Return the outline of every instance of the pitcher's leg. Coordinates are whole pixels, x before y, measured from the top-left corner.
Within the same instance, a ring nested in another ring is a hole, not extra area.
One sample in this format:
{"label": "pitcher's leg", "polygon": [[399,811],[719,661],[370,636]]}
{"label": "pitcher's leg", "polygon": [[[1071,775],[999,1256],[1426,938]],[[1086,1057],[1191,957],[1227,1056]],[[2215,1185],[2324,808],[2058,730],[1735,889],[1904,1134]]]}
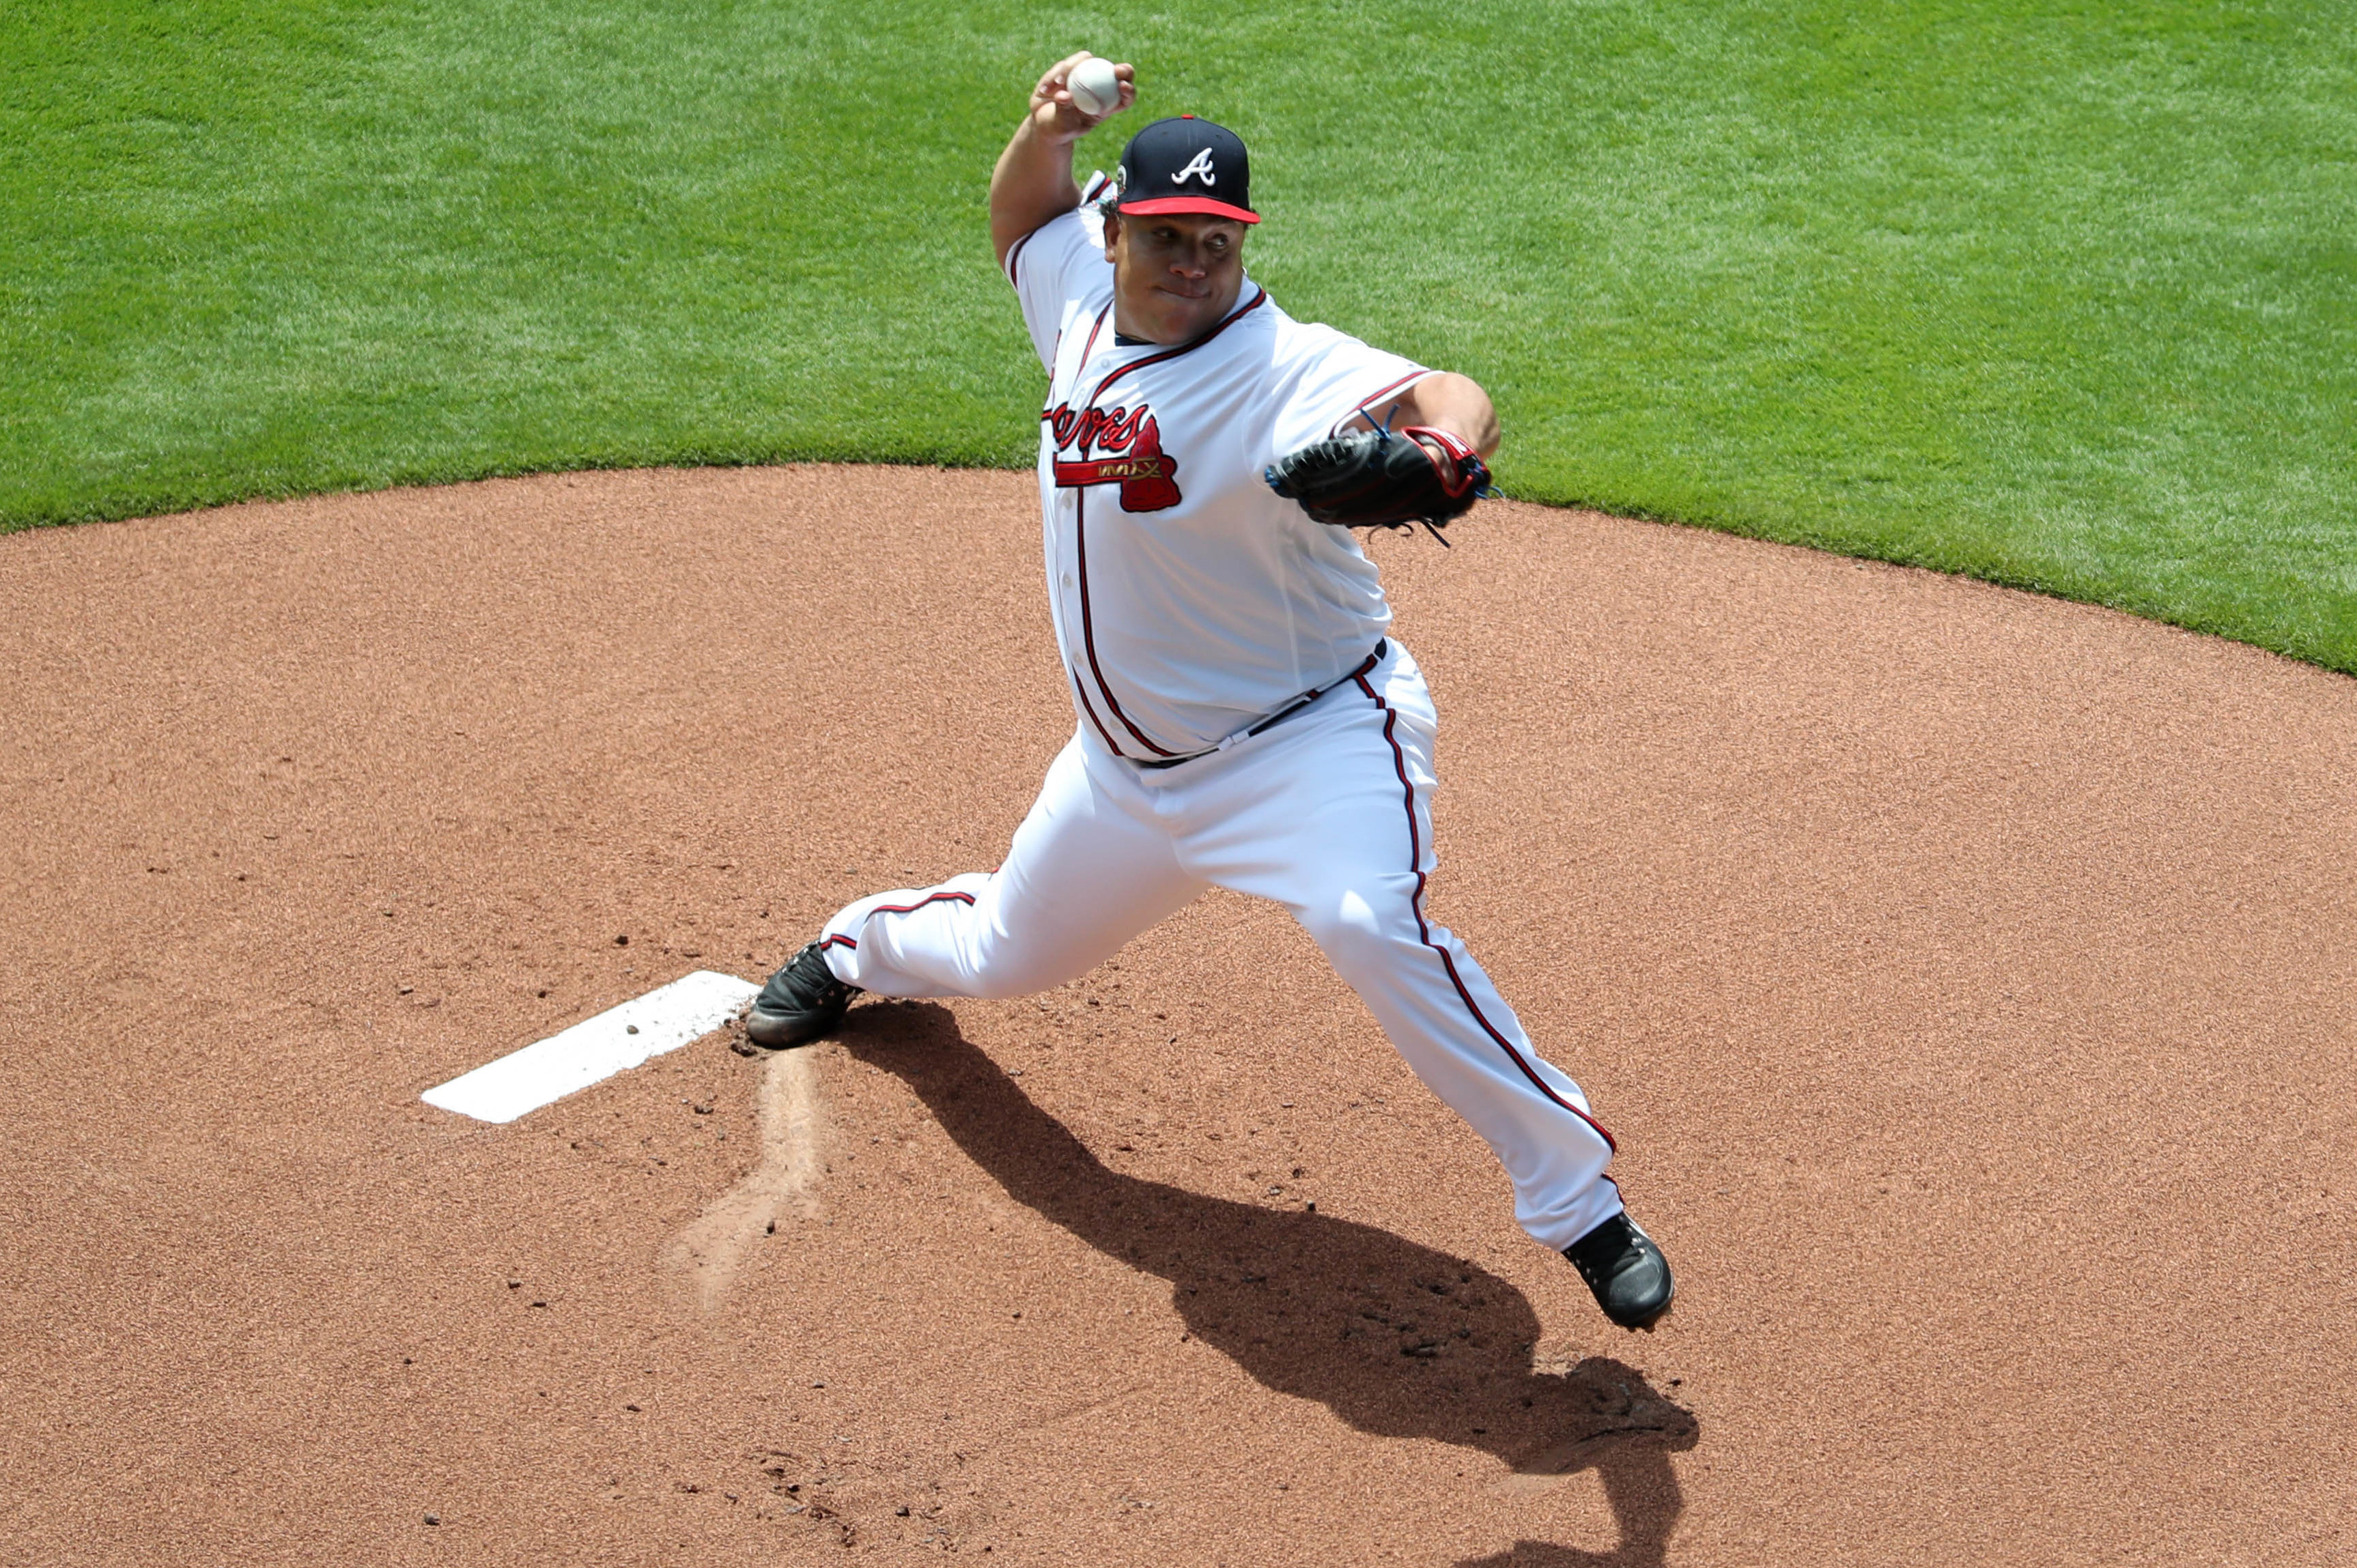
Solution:
{"label": "pitcher's leg", "polygon": [[1538,1054],[1510,1008],[1453,932],[1418,921],[1414,888],[1363,879],[1340,894],[1314,899],[1295,910],[1346,982],[1361,996],[1414,1071],[1489,1143],[1513,1183],[1518,1223],[1539,1242],[1559,1251],[1622,1208],[1619,1191],[1606,1173],[1614,1145],[1577,1083]]}
{"label": "pitcher's leg", "polygon": [[1168,836],[1149,817],[1128,812],[1093,775],[1077,739],[1060,753],[997,872],[959,875],[933,887],[879,893],[851,903],[827,922],[821,940],[827,965],[838,979],[869,992],[893,997],[1005,997],[1042,991],[1085,972],[1119,950],[1131,938],[1191,901],[1205,886],[1179,868]]}
{"label": "pitcher's leg", "polygon": [[1513,1182],[1518,1221],[1536,1240],[1560,1251],[1621,1210],[1620,1196],[1605,1172],[1614,1147],[1576,1082],[1540,1056],[1493,984],[1452,933],[1426,920],[1421,902],[1430,865],[1431,710],[1413,665],[1402,652],[1364,682],[1326,698],[1283,746],[1237,754],[1231,811],[1205,813],[1212,826],[1183,844],[1189,865],[1216,882],[1286,905],[1365,1003],[1417,1075],[1489,1143]]}

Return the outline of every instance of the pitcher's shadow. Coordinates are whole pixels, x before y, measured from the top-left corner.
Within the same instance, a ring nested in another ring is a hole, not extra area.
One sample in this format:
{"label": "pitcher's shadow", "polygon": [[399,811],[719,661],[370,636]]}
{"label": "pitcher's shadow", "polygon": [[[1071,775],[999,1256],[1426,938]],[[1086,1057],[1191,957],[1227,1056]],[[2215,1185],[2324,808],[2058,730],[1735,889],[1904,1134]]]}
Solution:
{"label": "pitcher's shadow", "polygon": [[1652,1389],[1640,1372],[1607,1357],[1589,1357],[1561,1375],[1533,1369],[1539,1318],[1520,1291],[1480,1267],[1354,1221],[1222,1199],[1112,1171],[961,1034],[949,1010],[931,1003],[877,1002],[853,1009],[840,1037],[853,1055],[903,1079],[957,1145],[1018,1201],[1107,1254],[1170,1281],[1173,1301],[1191,1335],[1224,1353],[1265,1388],[1321,1403],[1354,1428],[1377,1436],[1434,1439],[1494,1455],[1521,1476],[1539,1477],[1598,1469],[1621,1534],[1620,1550],[1605,1556],[1532,1541],[1486,1561],[1635,1567],[1659,1563],[1684,1503],[1667,1454],[1694,1447],[1700,1431],[1693,1414]]}

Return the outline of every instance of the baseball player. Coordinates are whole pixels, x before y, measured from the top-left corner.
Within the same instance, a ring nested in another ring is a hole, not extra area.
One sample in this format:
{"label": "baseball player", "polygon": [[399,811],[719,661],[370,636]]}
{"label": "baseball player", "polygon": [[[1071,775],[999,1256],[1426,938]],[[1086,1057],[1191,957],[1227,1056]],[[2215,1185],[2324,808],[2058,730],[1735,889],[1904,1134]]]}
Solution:
{"label": "baseball player", "polygon": [[992,177],[993,240],[1047,375],[1039,459],[1047,589],[1077,723],[998,869],[854,901],[770,980],[748,1015],[751,1041],[781,1049],[831,1032],[856,992],[896,997],[1006,997],[1036,993],[1080,976],[1214,884],[1282,903],[1307,929],[1423,1080],[1485,1138],[1511,1177],[1522,1227],[1574,1262],[1613,1323],[1648,1329],[1671,1307],[1674,1281],[1662,1251],[1628,1215],[1607,1167],[1615,1145],[1574,1080],[1543,1058],[1463,942],[1426,918],[1436,713],[1415,660],[1388,631],[1392,612],[1351,521],[1441,523],[1471,505],[1501,436],[1491,403],[1478,385],[1289,317],[1243,271],[1243,248],[1253,224],[1246,147],[1230,130],[1188,115],[1157,121],[1135,134],[1113,178],[1076,187],[1071,148],[1083,133],[1135,102],[1134,72],[1118,66],[1119,102],[1096,117],[1077,107],[1066,81],[1085,52],[1049,69]]}

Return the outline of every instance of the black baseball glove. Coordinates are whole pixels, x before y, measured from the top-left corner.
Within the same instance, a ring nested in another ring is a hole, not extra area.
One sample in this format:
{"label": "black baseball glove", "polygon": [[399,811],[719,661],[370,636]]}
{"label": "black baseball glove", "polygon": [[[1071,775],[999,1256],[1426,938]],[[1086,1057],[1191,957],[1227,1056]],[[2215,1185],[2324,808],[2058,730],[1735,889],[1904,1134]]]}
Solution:
{"label": "black baseball glove", "polygon": [[1430,426],[1407,426],[1399,431],[1361,431],[1320,441],[1282,458],[1265,470],[1265,480],[1278,495],[1299,502],[1313,520],[1329,525],[1405,528],[1421,522],[1446,544],[1439,530],[1470,509],[1477,498],[1494,494],[1484,460],[1458,435]]}

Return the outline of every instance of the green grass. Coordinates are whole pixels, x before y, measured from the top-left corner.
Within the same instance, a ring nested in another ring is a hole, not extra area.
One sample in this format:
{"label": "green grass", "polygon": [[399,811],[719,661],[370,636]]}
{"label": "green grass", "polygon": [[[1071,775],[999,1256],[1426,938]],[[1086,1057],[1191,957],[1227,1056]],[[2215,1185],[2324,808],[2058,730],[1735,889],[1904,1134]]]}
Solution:
{"label": "green grass", "polygon": [[[1256,145],[1254,270],[1293,311],[1480,377],[1502,404],[1510,490],[1908,562],[2110,604],[2357,671],[2357,16],[2343,5],[1348,5],[1091,10],[999,4],[880,14],[835,0],[663,6],[632,0],[492,0],[459,5],[59,0],[11,8],[0,68],[0,528],[135,514],[251,497],[556,467],[822,458],[1028,465],[1039,378],[985,241],[984,182],[1032,73],[1082,44],[1138,61],[1147,113],[1195,110],[1235,125]],[[1111,166],[1115,142],[1100,133],[1082,163]]]}

